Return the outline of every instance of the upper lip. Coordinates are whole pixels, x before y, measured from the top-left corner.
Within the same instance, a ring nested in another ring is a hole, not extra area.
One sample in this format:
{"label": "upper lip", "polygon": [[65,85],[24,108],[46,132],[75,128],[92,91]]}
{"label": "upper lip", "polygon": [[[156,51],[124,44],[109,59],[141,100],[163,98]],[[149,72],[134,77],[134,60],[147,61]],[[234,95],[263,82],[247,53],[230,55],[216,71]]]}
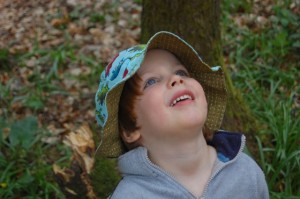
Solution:
{"label": "upper lip", "polygon": [[174,95],[171,99],[169,103],[169,104],[171,107],[175,104],[173,103],[176,102],[177,98],[189,96],[187,97],[191,97],[191,100],[194,100],[194,96],[192,92],[188,90],[182,90],[177,92],[174,94]]}

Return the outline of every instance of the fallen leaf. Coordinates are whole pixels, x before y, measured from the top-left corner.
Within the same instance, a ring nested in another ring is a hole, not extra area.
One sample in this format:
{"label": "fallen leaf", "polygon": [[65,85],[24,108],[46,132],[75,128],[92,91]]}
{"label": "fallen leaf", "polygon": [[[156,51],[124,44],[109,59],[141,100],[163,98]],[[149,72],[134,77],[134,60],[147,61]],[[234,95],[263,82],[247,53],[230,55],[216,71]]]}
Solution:
{"label": "fallen leaf", "polygon": [[69,22],[65,19],[57,18],[59,19],[52,19],[51,24],[51,25],[55,27],[66,24]]}
{"label": "fallen leaf", "polygon": [[70,182],[70,179],[74,176],[74,172],[72,170],[68,169],[64,169],[60,168],[61,167],[56,164],[53,164],[52,166],[53,170],[56,175],[60,175],[61,178],[66,182]]}
{"label": "fallen leaf", "polygon": [[3,128],[2,131],[3,135],[2,133],[2,137],[4,140],[9,136],[10,132],[10,128]]}
{"label": "fallen leaf", "polygon": [[75,154],[74,158],[79,162],[80,162],[83,169],[88,173],[90,173],[92,169],[94,164],[94,160],[93,156],[95,149],[95,145],[93,139],[93,135],[90,129],[88,124],[83,124],[74,132],[70,132],[66,135],[64,140],[63,142],[67,145],[71,147]]}
{"label": "fallen leaf", "polygon": [[58,143],[60,140],[60,138],[56,136],[57,137],[43,137],[41,140],[43,143],[52,144]]}

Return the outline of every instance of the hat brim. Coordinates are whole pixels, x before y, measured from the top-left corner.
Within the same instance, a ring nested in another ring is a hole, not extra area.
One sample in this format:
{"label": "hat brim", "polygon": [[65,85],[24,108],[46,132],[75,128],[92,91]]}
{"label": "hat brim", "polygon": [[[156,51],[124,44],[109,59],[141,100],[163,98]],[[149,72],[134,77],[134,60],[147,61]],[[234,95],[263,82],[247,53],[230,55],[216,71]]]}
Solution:
{"label": "hat brim", "polygon": [[[140,67],[147,52],[152,49],[163,49],[169,51],[177,57],[187,69],[192,77],[194,77],[202,86],[206,95],[208,104],[208,112],[206,124],[209,129],[214,131],[220,128],[223,118],[226,106],[227,95],[224,75],[222,70],[213,70],[206,64],[202,60],[198,54],[189,44],[173,33],[162,31],[154,35],[148,42],[146,48],[143,52],[141,62],[138,67]],[[103,142],[99,151],[100,155],[107,157],[117,157],[126,151],[125,147],[119,135],[118,118],[118,105],[125,81],[124,81],[108,92],[106,99],[108,114],[107,120],[102,130],[103,132],[102,138]],[[127,79],[133,76],[133,72],[130,77],[126,78]]]}

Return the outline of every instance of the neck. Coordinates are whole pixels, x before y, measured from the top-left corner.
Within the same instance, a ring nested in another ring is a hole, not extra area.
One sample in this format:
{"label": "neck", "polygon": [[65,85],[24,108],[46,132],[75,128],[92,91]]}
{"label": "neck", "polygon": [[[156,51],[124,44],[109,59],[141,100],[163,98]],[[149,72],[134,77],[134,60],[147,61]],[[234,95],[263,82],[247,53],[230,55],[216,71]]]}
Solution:
{"label": "neck", "polygon": [[180,183],[195,196],[198,197],[202,195],[206,185],[210,177],[216,157],[216,152],[214,148],[207,145],[206,141],[202,133],[196,138],[186,142],[182,141],[177,143],[176,145],[172,144],[158,144],[162,147],[155,147],[150,150],[148,149],[149,157],[151,161],[159,166],[170,174]]}
{"label": "neck", "polygon": [[195,138],[197,139],[193,139],[189,141],[182,141],[178,143],[174,144],[167,144],[169,143],[160,144],[156,147],[152,147],[149,151],[149,158],[156,164],[174,176],[188,176],[193,175],[201,170],[206,168],[206,167],[210,166],[212,157],[211,156],[211,152],[212,148],[208,146],[202,134]]}

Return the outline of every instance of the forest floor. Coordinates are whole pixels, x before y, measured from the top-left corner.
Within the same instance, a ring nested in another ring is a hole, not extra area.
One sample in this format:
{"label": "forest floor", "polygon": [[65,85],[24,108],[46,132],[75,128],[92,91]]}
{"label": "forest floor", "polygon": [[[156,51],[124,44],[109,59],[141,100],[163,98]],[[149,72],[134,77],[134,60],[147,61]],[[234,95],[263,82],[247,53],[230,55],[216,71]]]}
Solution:
{"label": "forest floor", "polygon": [[[138,43],[140,36],[140,24],[141,4],[136,1],[123,0],[119,1],[101,0],[90,1],[69,0],[65,1],[59,0],[24,1],[20,0],[0,0],[0,7],[0,68],[1,72],[0,77],[1,84],[9,90],[8,96],[1,96],[1,107],[0,114],[9,113],[11,118],[17,119],[25,116],[34,114],[39,118],[40,124],[45,125],[56,135],[65,131],[64,129],[74,127],[75,123],[85,122],[94,123],[94,94],[97,88],[100,71],[118,51]],[[266,26],[272,18],[271,8],[274,2],[270,0],[254,1],[253,13],[247,14],[245,10],[240,10],[240,14],[233,16],[235,23],[241,27],[247,26],[258,31],[262,27]],[[296,3],[291,3],[290,7],[294,12],[299,14],[300,10]],[[40,84],[50,84],[52,85],[36,85],[36,75],[40,76]],[[228,59],[224,49],[225,60]],[[38,90],[39,86],[43,88]]]}
{"label": "forest floor", "polygon": [[15,0],[0,0],[0,7],[0,62],[0,78],[2,89],[6,88],[7,94],[1,94],[1,106],[0,115],[5,114],[15,120],[31,115],[37,115],[40,125],[45,126],[56,136],[84,122],[95,123],[94,110],[94,95],[98,85],[98,78],[102,69],[119,50],[137,44],[140,34],[140,20],[141,6],[131,1],[119,1],[112,4],[110,0],[87,1],[70,0],[66,1],[54,0],[29,1]]}

